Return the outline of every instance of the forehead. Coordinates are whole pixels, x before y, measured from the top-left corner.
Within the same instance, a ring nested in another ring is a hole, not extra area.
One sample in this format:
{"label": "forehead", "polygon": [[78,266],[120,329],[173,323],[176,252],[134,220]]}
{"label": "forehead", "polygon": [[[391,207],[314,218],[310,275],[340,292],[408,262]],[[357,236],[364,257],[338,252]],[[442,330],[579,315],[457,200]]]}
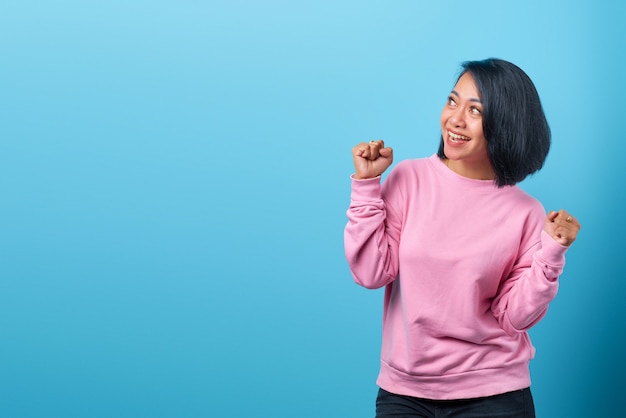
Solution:
{"label": "forehead", "polygon": [[479,101],[481,96],[479,92],[473,77],[469,72],[465,72],[458,80],[452,92],[459,96],[459,97],[466,98],[470,100]]}

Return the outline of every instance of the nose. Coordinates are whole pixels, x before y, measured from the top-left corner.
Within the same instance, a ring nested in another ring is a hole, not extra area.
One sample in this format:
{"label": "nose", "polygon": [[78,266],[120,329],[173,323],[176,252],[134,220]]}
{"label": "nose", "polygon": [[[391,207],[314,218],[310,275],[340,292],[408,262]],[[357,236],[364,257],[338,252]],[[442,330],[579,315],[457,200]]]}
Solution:
{"label": "nose", "polygon": [[465,114],[462,107],[457,107],[459,108],[454,109],[451,114],[449,120],[452,126],[457,127],[465,127],[465,120],[464,116]]}

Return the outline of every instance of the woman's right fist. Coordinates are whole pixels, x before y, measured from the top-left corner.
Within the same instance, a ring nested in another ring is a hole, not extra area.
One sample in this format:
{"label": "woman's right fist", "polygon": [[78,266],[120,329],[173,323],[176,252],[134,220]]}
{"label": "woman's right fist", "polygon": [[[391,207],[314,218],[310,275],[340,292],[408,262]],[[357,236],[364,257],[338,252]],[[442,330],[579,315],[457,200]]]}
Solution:
{"label": "woman's right fist", "polygon": [[384,140],[375,140],[368,142],[362,142],[355,146],[352,150],[354,166],[356,171],[354,177],[357,179],[365,179],[377,177],[383,173],[393,162],[393,151],[391,147],[384,148]]}

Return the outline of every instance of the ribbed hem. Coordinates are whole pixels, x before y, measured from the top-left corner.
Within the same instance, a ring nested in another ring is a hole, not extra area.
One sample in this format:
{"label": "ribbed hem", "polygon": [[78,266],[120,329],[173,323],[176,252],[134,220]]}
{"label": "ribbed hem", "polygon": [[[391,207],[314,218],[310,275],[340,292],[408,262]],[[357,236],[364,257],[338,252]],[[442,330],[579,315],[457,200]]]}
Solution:
{"label": "ribbed hem", "polygon": [[381,367],[377,382],[380,387],[389,392],[401,395],[437,400],[444,400],[467,399],[490,396],[527,388],[531,385],[528,363],[517,364],[502,368],[471,371],[458,374],[439,376],[415,376],[406,374],[391,367],[381,360]]}

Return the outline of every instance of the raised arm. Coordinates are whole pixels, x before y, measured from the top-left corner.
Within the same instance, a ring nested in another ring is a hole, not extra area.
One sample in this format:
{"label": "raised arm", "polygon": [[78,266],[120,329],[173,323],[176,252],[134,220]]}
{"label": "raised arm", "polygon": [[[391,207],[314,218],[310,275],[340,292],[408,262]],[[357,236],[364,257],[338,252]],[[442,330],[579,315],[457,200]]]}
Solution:
{"label": "raised arm", "polygon": [[389,283],[395,279],[398,273],[398,251],[400,228],[400,221],[399,217],[384,199],[380,175],[391,165],[393,152],[391,148],[385,148],[383,140],[357,144],[352,150],[355,172],[352,178],[352,185],[350,206],[347,212],[348,222],[344,231],[344,245],[346,257],[353,276],[357,283],[367,288],[379,288]]}

